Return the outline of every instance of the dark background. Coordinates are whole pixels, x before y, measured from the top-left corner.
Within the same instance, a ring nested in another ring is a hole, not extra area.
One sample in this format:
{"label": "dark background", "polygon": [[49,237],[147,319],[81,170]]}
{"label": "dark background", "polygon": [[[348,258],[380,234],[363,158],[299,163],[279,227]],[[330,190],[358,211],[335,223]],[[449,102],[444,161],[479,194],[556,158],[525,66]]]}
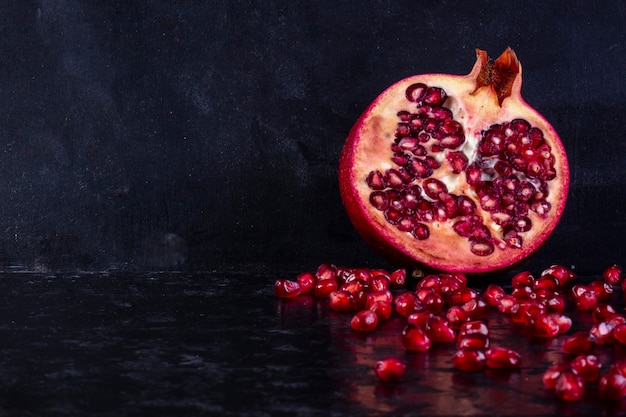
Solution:
{"label": "dark background", "polygon": [[582,273],[597,273],[606,262],[625,262],[626,120],[626,7],[623,1],[356,1],[352,2],[236,1],[192,1],[0,0],[0,262],[4,269],[43,271],[53,270],[166,269],[266,272],[311,270],[324,260],[346,265],[387,266],[357,236],[342,208],[336,181],[338,159],[346,134],[363,109],[388,85],[406,76],[426,72],[469,73],[478,47],[497,57],[508,45],[515,49],[524,67],[524,98],[547,117],[561,135],[570,157],[572,180],[568,209],[553,236],[523,267],[537,269],[556,262],[574,266]]}

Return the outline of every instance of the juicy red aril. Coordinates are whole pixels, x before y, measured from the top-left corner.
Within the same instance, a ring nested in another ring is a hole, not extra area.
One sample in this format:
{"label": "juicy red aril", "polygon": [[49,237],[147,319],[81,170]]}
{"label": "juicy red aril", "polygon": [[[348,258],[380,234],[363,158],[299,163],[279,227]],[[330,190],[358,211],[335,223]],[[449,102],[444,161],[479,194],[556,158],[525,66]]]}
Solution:
{"label": "juicy red aril", "polygon": [[571,291],[576,306],[579,310],[588,311],[593,309],[597,305],[598,301],[598,297],[596,293],[588,288],[584,286],[579,284],[574,286]]}
{"label": "juicy red aril", "polygon": [[570,269],[561,265],[552,265],[541,272],[541,276],[550,274],[556,278],[559,282],[561,286],[565,285],[567,283],[572,281],[576,277],[573,271]]}
{"label": "juicy red aril", "polygon": [[601,345],[613,343],[614,340],[613,335],[613,326],[604,321],[599,323],[594,323],[589,331],[590,335],[594,338],[594,340],[597,345]]}
{"label": "juicy red aril", "polygon": [[613,292],[613,287],[604,281],[602,280],[595,280],[587,284],[590,290],[597,295],[598,301],[604,301],[610,298]]}
{"label": "juicy red aril", "polygon": [[421,303],[414,293],[410,292],[405,292],[397,295],[396,296],[393,301],[393,304],[397,313],[403,317],[407,317],[412,314],[419,312],[424,310]]}
{"label": "juicy red aril", "polygon": [[454,329],[459,329],[459,327],[470,319],[468,313],[459,306],[452,306],[446,310],[446,318],[448,321],[450,327]]}
{"label": "juicy red aril", "polygon": [[464,337],[478,334],[485,337],[489,337],[489,330],[485,322],[478,320],[473,320],[475,321],[470,321],[462,324],[459,329],[458,334],[458,338],[460,339]]}
{"label": "juicy red aril", "polygon": [[380,360],[376,362],[374,369],[375,373],[380,380],[387,382],[397,381],[401,379],[405,374],[407,368],[406,364],[402,359],[395,357],[389,357]]}
{"label": "juicy red aril", "polygon": [[592,311],[592,317],[595,323],[604,322],[602,321],[607,321],[616,314],[615,310],[611,305],[604,303],[599,303]]}
{"label": "juicy red aril", "polygon": [[614,327],[613,332],[613,336],[615,340],[624,345],[626,345],[626,324],[621,324]]}
{"label": "juicy red aril", "polygon": [[598,394],[600,398],[611,400],[618,400],[625,396],[626,396],[626,377],[620,373],[610,370],[610,371],[601,376],[598,382]]}
{"label": "juicy red aril", "polygon": [[351,312],[356,310],[356,304],[354,298],[350,292],[342,290],[338,290],[330,293],[329,296],[329,304],[331,308],[335,311],[344,313]]}
{"label": "juicy red aril", "polygon": [[533,287],[535,280],[531,272],[527,271],[523,271],[513,276],[511,280],[511,284],[513,288],[528,287]]}
{"label": "juicy red aril", "polygon": [[319,266],[315,274],[318,280],[334,280],[337,276],[337,269],[336,265],[329,263],[324,263]]}
{"label": "juicy red aril", "polygon": [[366,297],[366,307],[369,308],[373,304],[378,301],[385,301],[391,303],[393,302],[393,296],[390,290],[383,290],[381,291],[377,291],[369,292]]}
{"label": "juicy red aril", "polygon": [[485,353],[487,366],[491,368],[517,368],[521,367],[521,355],[516,351],[509,349],[501,347],[495,347],[488,349]]}
{"label": "juicy red aril", "polygon": [[301,293],[308,293],[312,291],[317,281],[316,277],[313,273],[309,272],[305,272],[298,275],[296,279],[300,287]]}
{"label": "juicy red aril", "polygon": [[581,355],[574,358],[570,364],[570,366],[573,372],[580,376],[583,381],[588,382],[593,382],[599,380],[602,366],[602,364],[597,356],[591,355]]}
{"label": "juicy red aril", "polygon": [[619,285],[622,281],[622,269],[620,265],[616,264],[611,264],[606,267],[603,271],[602,276],[603,280],[608,284],[614,286]]}
{"label": "juicy red aril", "polygon": [[510,314],[512,309],[517,303],[517,299],[513,296],[508,294],[504,294],[503,296],[499,298],[496,306],[498,310],[502,313],[506,314]]}
{"label": "juicy red aril", "polygon": [[487,366],[487,362],[485,354],[482,350],[466,349],[460,349],[453,355],[452,360],[453,364],[456,369],[467,372],[476,372],[484,370]]}
{"label": "juicy red aril", "polygon": [[586,331],[578,331],[571,335],[566,338],[563,342],[562,349],[564,353],[577,355],[581,355],[590,353],[593,349],[595,345],[595,338]]}
{"label": "juicy red aril", "polygon": [[557,381],[560,376],[567,369],[564,365],[556,364],[558,365],[553,365],[546,369],[542,375],[542,381],[545,388],[549,389],[553,389],[556,387]]}
{"label": "juicy red aril", "polygon": [[404,269],[397,269],[390,274],[390,286],[393,288],[402,288],[405,286],[406,278],[406,270]]}
{"label": "juicy red aril", "polygon": [[421,329],[425,329],[426,324],[429,319],[434,316],[432,313],[425,311],[421,311],[423,312],[413,313],[407,316],[407,323],[415,325]]}
{"label": "juicy red aril", "polygon": [[328,298],[331,293],[338,290],[338,285],[335,279],[318,279],[318,280],[313,290],[315,297],[320,298]]}
{"label": "juicy red aril", "polygon": [[444,305],[444,301],[441,295],[435,292],[426,295],[422,301],[422,305],[424,309],[435,314],[439,314],[443,309]]}
{"label": "juicy red aril", "polygon": [[368,310],[363,310],[356,313],[351,320],[350,324],[352,329],[358,331],[369,332],[375,330],[378,324],[378,317],[374,311]]}
{"label": "juicy red aril", "polygon": [[537,301],[533,300],[521,300],[518,304],[512,308],[511,313],[511,318],[514,323],[518,323],[526,325],[530,325],[534,320],[535,317],[541,314],[545,314],[547,308],[543,304]]}
{"label": "juicy red aril", "polygon": [[496,307],[498,303],[501,298],[505,295],[505,291],[501,286],[494,284],[490,284],[485,290],[484,297],[488,305]]}
{"label": "juicy red aril", "polygon": [[429,336],[423,330],[417,326],[413,324],[409,324],[403,329],[402,336],[402,342],[405,349],[411,351],[424,351],[428,350],[431,346],[431,340]]}
{"label": "juicy red aril", "polygon": [[298,282],[286,279],[279,279],[275,281],[274,288],[274,293],[276,297],[281,298],[292,298],[298,296],[301,292],[300,286]]}
{"label": "juicy red aril", "polygon": [[584,381],[577,375],[571,371],[565,371],[561,373],[557,379],[555,387],[555,393],[558,398],[565,401],[577,401],[581,399],[584,393]]}
{"label": "juicy red aril", "polygon": [[387,277],[382,275],[378,275],[373,277],[372,277],[370,281],[370,288],[374,291],[383,291],[387,290],[390,286],[390,279]]}
{"label": "juicy red aril", "polygon": [[455,341],[456,337],[456,334],[453,329],[451,329],[447,322],[445,318],[435,315],[426,322],[424,330],[433,342],[449,343]]}
{"label": "juicy red aril", "polygon": [[393,309],[391,303],[384,301],[377,301],[368,308],[372,311],[378,316],[379,321],[383,321],[389,319],[392,313]]}
{"label": "juicy red aril", "polygon": [[471,320],[477,320],[486,319],[488,315],[489,311],[486,301],[481,297],[470,299],[470,300],[461,306],[468,315]]}
{"label": "juicy red aril", "polygon": [[457,338],[457,347],[460,349],[464,349],[485,350],[490,347],[490,338],[482,334],[472,334]]}
{"label": "juicy red aril", "polygon": [[545,338],[550,338],[555,337],[560,334],[560,329],[559,322],[551,315],[545,314],[541,314],[533,318],[532,325],[531,323],[532,334],[534,337]]}

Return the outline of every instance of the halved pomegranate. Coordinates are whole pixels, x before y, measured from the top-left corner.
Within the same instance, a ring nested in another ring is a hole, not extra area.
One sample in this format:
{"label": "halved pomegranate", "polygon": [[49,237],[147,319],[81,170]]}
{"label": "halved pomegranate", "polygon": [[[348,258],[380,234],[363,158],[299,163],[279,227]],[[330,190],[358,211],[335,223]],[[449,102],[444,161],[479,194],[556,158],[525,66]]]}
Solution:
{"label": "halved pomegranate", "polygon": [[485,51],[477,50],[477,61],[469,75],[428,74],[412,76],[395,83],[374,100],[354,125],[343,148],[339,166],[339,181],[341,196],[350,219],[361,236],[387,259],[406,266],[426,265],[443,271],[482,272],[502,269],[526,258],[543,244],[556,226],[564,210],[569,186],[569,167],[563,144],[553,127],[521,98],[522,75],[520,62],[509,47],[497,60],[490,61]]}

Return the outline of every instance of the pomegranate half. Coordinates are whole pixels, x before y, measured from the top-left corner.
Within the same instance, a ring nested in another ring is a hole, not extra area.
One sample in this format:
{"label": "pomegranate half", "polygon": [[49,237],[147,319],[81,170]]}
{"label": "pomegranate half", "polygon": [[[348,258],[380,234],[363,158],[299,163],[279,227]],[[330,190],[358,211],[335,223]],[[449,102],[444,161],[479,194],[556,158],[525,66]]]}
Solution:
{"label": "pomegranate half", "polygon": [[339,167],[339,183],[342,200],[352,222],[362,238],[387,259],[406,266],[425,266],[444,271],[481,272],[498,270],[520,262],[534,252],[549,237],[564,212],[569,186],[569,167],[564,147],[554,128],[535,110],[524,101],[521,95],[522,76],[521,65],[512,49],[508,48],[497,60],[491,62],[485,51],[477,50],[477,60],[469,75],[427,74],[412,76],[395,83],[376,98],[360,117],[350,132],[341,155]]}

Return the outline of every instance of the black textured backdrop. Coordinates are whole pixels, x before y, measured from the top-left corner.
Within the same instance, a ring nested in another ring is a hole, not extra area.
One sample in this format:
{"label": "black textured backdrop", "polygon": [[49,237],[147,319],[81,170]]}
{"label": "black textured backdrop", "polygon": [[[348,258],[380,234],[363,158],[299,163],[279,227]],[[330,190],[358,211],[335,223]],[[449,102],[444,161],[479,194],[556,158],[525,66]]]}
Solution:
{"label": "black textured backdrop", "polygon": [[550,120],[562,136],[571,159],[572,184],[568,208],[555,234],[524,267],[539,268],[555,261],[593,272],[609,261],[626,262],[625,186],[626,182],[626,68],[625,3],[621,1],[553,1],[549,2],[459,1],[192,1],[0,0],[0,252],[3,268],[38,270],[98,270],[106,268],[271,271],[311,269],[324,261],[385,267],[384,262],[360,241],[343,211],[336,183],[338,157],[346,134],[362,110],[385,87],[403,77],[422,72],[468,73],[474,61],[474,48],[480,47],[496,57],[506,46],[514,47],[524,67],[524,97]]}

